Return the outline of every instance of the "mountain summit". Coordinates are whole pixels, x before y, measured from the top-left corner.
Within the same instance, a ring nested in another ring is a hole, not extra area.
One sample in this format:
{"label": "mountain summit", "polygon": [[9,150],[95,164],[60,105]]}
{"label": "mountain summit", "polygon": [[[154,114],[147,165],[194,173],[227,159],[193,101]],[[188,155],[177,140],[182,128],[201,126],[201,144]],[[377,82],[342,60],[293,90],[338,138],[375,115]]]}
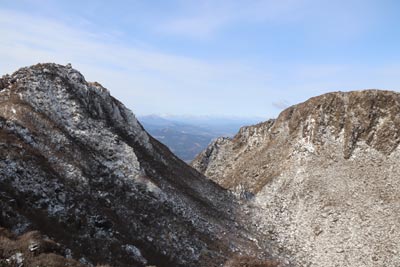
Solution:
{"label": "mountain summit", "polygon": [[305,102],[288,108],[281,113],[277,119],[241,129],[234,138],[221,138],[216,140],[192,162],[193,166],[212,180],[244,199],[249,206],[249,221],[256,225],[257,231],[276,243],[276,248],[287,251],[294,266],[399,266],[400,236],[400,168],[398,163],[400,159],[400,94],[395,92],[375,90],[348,92],[335,92],[312,98]]}
{"label": "mountain summit", "polygon": [[[237,207],[230,194],[174,156],[168,149],[145,132],[131,111],[110,95],[109,91],[97,83],[86,82],[83,76],[69,65],[39,64],[34,66],[23,68],[11,75],[2,76],[0,83],[0,226],[8,228],[16,234],[21,234],[31,230],[37,230],[60,244],[61,255],[78,260],[84,264],[106,263],[115,266],[220,266],[235,253],[246,255],[259,251],[252,239],[236,222]],[[18,250],[8,260],[30,258]]]}
{"label": "mountain summit", "polygon": [[275,119],[241,129],[234,138],[218,138],[191,163],[197,171],[179,159],[146,132],[131,111],[110,95],[109,91],[96,82],[91,83],[69,65],[38,64],[1,77],[0,83],[0,266],[89,266],[104,264],[112,266],[203,267],[309,266],[344,267],[400,266],[400,235],[400,166],[400,94],[387,91],[374,90],[329,93],[288,108]]}

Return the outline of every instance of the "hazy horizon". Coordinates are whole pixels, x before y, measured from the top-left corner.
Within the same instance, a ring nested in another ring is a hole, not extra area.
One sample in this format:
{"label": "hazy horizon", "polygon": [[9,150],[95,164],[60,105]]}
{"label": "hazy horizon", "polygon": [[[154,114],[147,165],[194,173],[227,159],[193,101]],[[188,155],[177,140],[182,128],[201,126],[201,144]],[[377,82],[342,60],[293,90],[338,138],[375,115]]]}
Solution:
{"label": "hazy horizon", "polygon": [[86,1],[23,0],[19,1],[1,1],[0,6],[0,57],[0,74],[11,73],[21,67],[41,62],[70,63],[84,75],[88,81],[97,81],[110,90],[112,94],[139,115],[166,114],[200,116],[251,117],[274,118],[285,108],[314,96],[333,91],[344,91],[374,88],[399,91],[400,87],[399,71],[400,19],[397,13],[400,3],[393,1],[314,1],[310,0],[262,1],[118,1],[114,2],[90,0]]}
{"label": "hazy horizon", "polygon": [[154,116],[162,118],[195,118],[193,119],[199,118],[197,119],[206,118],[217,118],[238,119],[261,119],[265,117],[261,116],[250,116],[230,115],[209,114],[193,115],[195,114],[183,114],[185,113],[179,114],[158,113],[154,113],[144,114],[136,113],[135,115],[138,117],[147,117]]}

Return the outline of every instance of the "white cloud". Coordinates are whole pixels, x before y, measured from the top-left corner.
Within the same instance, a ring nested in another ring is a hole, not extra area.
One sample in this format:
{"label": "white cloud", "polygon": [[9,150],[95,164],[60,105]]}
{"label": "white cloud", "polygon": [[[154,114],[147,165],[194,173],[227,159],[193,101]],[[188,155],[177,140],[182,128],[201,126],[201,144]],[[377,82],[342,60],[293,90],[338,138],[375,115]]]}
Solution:
{"label": "white cloud", "polygon": [[[54,62],[62,64],[70,63],[84,74],[88,80],[100,82],[136,113],[211,114],[251,116],[255,115],[274,116],[278,112],[271,103],[282,108],[287,104],[278,100],[284,99],[290,103],[297,103],[313,96],[330,91],[369,88],[398,88],[398,65],[385,66],[383,63],[372,66],[367,64],[352,64],[348,62],[328,63],[321,59],[298,62],[289,58],[285,61],[273,62],[261,56],[259,61],[240,62],[237,58],[246,58],[246,55],[233,55],[231,60],[222,60],[204,59],[170,53],[153,48],[146,43],[126,43],[119,37],[92,27],[88,30],[78,22],[72,25],[59,19],[39,17],[16,11],[0,9],[0,73],[10,73],[20,67],[41,62]],[[209,19],[210,25],[204,26],[200,15],[186,28],[177,25],[177,31],[189,31],[197,24],[206,28],[198,31],[206,38],[238,18],[247,17],[243,14],[255,14],[253,20],[274,20],[273,3],[270,8],[271,17],[265,10],[270,2],[258,1],[259,16],[254,5],[247,8],[243,6],[241,13],[231,12],[228,4],[226,10],[215,9],[211,16],[218,17],[217,14],[227,14],[214,21]],[[288,13],[295,6],[283,0],[280,14]],[[211,3],[207,8],[214,9]]]}
{"label": "white cloud", "polygon": [[282,100],[280,101],[272,102],[272,105],[279,110],[281,110],[285,109],[290,106],[290,103],[286,100]]}
{"label": "white cloud", "polygon": [[[53,62],[64,64],[71,62],[73,66],[82,72],[88,80],[97,80],[110,89],[112,93],[136,111],[143,113],[162,112],[177,112],[191,101],[210,101],[210,96],[216,101],[212,112],[216,112],[218,99],[230,95],[243,95],[242,88],[249,86],[256,89],[260,87],[257,83],[265,77],[258,70],[245,65],[231,62],[213,62],[177,55],[165,53],[159,51],[126,45],[118,40],[104,39],[103,35],[75,28],[62,22],[30,15],[10,10],[0,10],[0,51],[0,73],[9,73],[20,67],[41,62]],[[197,108],[199,112],[204,106],[198,103]],[[235,83],[233,77],[240,81]]]}
{"label": "white cloud", "polygon": [[[224,28],[233,26],[237,23],[259,22],[272,21],[290,21],[296,18],[299,13],[291,13],[304,3],[304,1],[287,0],[277,1],[273,0],[235,1],[226,0],[224,1],[206,1],[196,2],[188,1],[189,4],[181,6],[182,9],[179,15],[164,21],[160,24],[156,30],[170,34],[180,35],[193,38],[208,38],[214,35]],[[181,16],[182,12],[186,16]]]}
{"label": "white cloud", "polygon": [[175,16],[160,18],[161,22],[156,28],[156,31],[179,36],[198,39],[208,39],[216,36],[225,29],[245,25],[272,25],[276,27],[286,24],[294,25],[298,29],[302,29],[308,36],[304,38],[350,39],[354,39],[366,32],[377,19],[374,4],[367,0],[337,1],[293,0],[256,0],[250,1],[238,0],[227,0],[217,1],[208,0],[204,1],[185,1],[176,7],[178,11]]}
{"label": "white cloud", "polygon": [[181,35],[188,37],[195,38],[207,38],[212,35],[218,30],[230,21],[229,18],[220,16],[212,16],[206,15],[204,16],[190,17],[180,18],[168,21],[159,26],[159,30],[170,34]]}

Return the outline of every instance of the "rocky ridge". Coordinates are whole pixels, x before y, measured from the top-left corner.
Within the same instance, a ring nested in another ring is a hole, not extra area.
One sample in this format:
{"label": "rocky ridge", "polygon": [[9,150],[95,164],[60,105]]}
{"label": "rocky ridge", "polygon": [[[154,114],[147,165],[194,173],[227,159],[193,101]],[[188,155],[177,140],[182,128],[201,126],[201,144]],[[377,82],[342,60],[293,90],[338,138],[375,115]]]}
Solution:
{"label": "rocky ridge", "polygon": [[230,194],[174,156],[168,149],[145,132],[131,111],[110,95],[109,91],[97,83],[86,82],[83,76],[69,65],[39,64],[34,66],[23,68],[10,75],[3,76],[0,80],[0,225],[18,235],[35,229],[61,244],[65,249],[61,254],[78,260],[85,265],[107,263],[113,266],[220,266],[233,255],[262,255],[261,246],[256,246],[251,234],[237,222],[238,207]]}
{"label": "rocky ridge", "polygon": [[266,239],[273,240],[276,254],[288,253],[293,266],[399,266],[400,236],[400,168],[397,163],[400,159],[400,94],[394,92],[377,90],[366,90],[350,92],[335,92],[312,98],[307,101],[284,110],[277,118],[254,126],[245,127],[232,139],[218,139],[193,161],[192,165],[211,179],[233,192],[243,200],[243,204],[247,209],[249,224],[254,225],[254,231]]}

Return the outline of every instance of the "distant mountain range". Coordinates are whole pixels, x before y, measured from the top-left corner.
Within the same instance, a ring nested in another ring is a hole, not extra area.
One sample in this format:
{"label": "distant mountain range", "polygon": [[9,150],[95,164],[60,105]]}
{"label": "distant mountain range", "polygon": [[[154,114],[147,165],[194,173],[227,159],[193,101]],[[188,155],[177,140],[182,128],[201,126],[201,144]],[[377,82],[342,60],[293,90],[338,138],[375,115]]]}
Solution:
{"label": "distant mountain range", "polygon": [[243,126],[250,125],[263,120],[263,118],[250,118],[228,117],[206,116],[179,116],[147,115],[137,117],[144,127],[150,134],[161,142],[168,146],[170,150],[184,161],[189,162],[194,159],[197,155],[209,145],[211,141],[220,136],[231,137]]}
{"label": "distant mountain range", "polygon": [[[400,266],[400,164],[400,93],[377,90],[328,93],[287,108],[275,119],[244,127],[233,137],[216,139],[188,165],[143,129],[134,114],[97,82],[87,82],[82,74],[71,67],[48,63],[22,68],[11,75],[3,75],[0,81],[0,267],[57,267],[61,266],[80,267],[98,266],[123,267],[337,267],[353,267]],[[210,137],[249,122],[235,118],[149,116],[142,119],[149,128],[157,126],[164,130],[163,139],[171,138],[174,144],[195,142],[194,136]]]}
{"label": "distant mountain range", "polygon": [[266,254],[254,241],[254,236],[235,217],[240,208],[231,194],[193,169],[175,156],[163,145],[148,134],[138,122],[133,113],[99,84],[87,82],[81,73],[71,67],[54,64],[39,64],[16,71],[13,75],[4,75],[0,81],[0,266],[49,267],[65,266],[76,267],[92,266],[135,267],[155,266],[160,267],[212,267],[223,266],[237,254],[248,256],[255,260]]}

